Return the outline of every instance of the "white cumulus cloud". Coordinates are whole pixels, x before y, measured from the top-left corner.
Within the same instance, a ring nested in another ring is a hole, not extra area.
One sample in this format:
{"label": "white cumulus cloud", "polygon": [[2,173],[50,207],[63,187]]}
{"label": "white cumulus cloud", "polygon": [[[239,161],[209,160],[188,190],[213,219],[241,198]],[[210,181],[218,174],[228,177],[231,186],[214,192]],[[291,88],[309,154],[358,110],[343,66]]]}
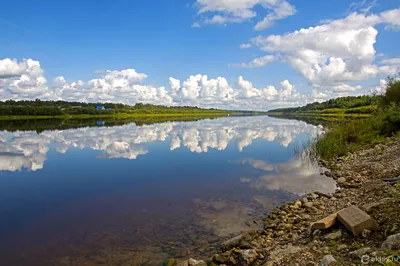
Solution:
{"label": "white cumulus cloud", "polygon": [[[201,23],[206,24],[217,24],[240,23],[251,19],[257,16],[257,14],[255,10],[256,6],[259,6],[268,12],[264,19],[256,24],[255,29],[260,30],[268,28],[277,20],[283,19],[296,13],[296,8],[285,0],[212,0],[197,0],[195,5],[198,9],[198,15],[205,15],[209,13],[214,14],[210,17],[206,17]],[[196,22],[200,27],[200,22]]]}

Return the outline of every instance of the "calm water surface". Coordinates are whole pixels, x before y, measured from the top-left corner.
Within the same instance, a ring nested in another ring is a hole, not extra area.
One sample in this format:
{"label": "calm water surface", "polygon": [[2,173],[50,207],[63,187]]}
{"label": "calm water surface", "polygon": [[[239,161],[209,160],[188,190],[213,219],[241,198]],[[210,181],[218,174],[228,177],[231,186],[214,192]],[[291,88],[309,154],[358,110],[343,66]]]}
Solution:
{"label": "calm water surface", "polygon": [[169,257],[206,257],[214,253],[220,241],[249,229],[245,222],[262,220],[276,205],[295,199],[308,192],[317,190],[329,193],[335,189],[334,181],[319,174],[320,170],[294,156],[294,149],[320,132],[320,127],[295,120],[283,120],[266,117],[233,117],[186,122],[171,122],[141,125],[137,123],[115,124],[100,121],[89,126],[76,125],[70,129],[62,122],[50,130],[35,124],[28,127],[24,124],[0,125],[6,130],[0,131],[0,265],[121,265],[128,262],[134,265],[160,265]]}

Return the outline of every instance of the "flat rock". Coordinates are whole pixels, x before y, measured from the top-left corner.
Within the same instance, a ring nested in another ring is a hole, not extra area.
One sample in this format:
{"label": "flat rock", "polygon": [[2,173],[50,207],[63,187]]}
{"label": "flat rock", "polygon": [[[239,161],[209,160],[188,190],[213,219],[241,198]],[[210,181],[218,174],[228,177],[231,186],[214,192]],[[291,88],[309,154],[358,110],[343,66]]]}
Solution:
{"label": "flat rock", "polygon": [[368,230],[376,230],[378,226],[377,225],[376,221],[370,216],[366,213],[357,207],[353,205],[344,209],[343,209],[337,213],[337,217],[340,222],[350,231],[356,236],[360,235],[365,229]]}
{"label": "flat rock", "polygon": [[271,261],[276,262],[278,262],[290,254],[294,254],[299,252],[303,249],[301,247],[297,246],[293,246],[292,244],[288,244],[286,248],[283,249],[278,247],[275,249],[270,253],[270,257]]}
{"label": "flat rock", "polygon": [[335,224],[337,220],[337,213],[334,213],[318,221],[313,223],[312,225],[312,229],[325,229],[329,228]]}
{"label": "flat rock", "polygon": [[325,236],[325,238],[331,240],[335,240],[341,237],[342,235],[342,231],[340,230],[336,231],[338,232],[334,232],[329,234]]}

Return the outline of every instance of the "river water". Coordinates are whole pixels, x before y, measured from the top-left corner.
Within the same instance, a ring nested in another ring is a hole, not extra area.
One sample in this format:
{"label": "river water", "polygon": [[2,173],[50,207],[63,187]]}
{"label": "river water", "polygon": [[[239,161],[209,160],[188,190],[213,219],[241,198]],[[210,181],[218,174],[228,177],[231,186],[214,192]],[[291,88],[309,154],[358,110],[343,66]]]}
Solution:
{"label": "river water", "polygon": [[257,229],[262,223],[262,219],[276,206],[312,191],[333,192],[336,182],[320,174],[320,169],[295,154],[296,150],[320,133],[322,127],[301,121],[279,119],[262,116],[234,117],[179,122],[137,121],[25,121],[0,122],[0,265],[162,265],[167,258],[207,257],[215,253],[221,241],[248,229]]}

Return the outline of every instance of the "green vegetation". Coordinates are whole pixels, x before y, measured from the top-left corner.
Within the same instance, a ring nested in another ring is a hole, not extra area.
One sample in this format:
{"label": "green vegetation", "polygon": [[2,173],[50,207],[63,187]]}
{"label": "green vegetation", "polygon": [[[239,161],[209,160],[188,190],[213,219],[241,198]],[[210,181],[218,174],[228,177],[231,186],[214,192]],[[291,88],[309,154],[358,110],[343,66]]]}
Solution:
{"label": "green vegetation", "polygon": [[363,96],[354,96],[342,97],[329,100],[321,103],[317,102],[308,104],[302,107],[286,108],[275,109],[268,112],[269,114],[278,115],[294,115],[305,116],[309,115],[316,116],[314,115],[323,116],[368,116],[374,113],[379,109],[378,106],[382,100],[382,96],[378,95],[369,96],[365,95]]}
{"label": "green vegetation", "polygon": [[[38,99],[34,101],[17,101],[9,100],[4,102],[0,102],[0,119],[6,119],[21,118],[25,119],[34,118],[63,118],[68,117],[73,118],[98,117],[129,116],[139,117],[151,115],[156,116],[197,115],[221,116],[230,114],[227,111],[214,109],[204,109],[196,107],[182,106],[184,107],[171,107],[156,105],[138,103],[134,106],[111,103],[85,103],[77,102],[55,101],[42,101]],[[100,106],[101,108],[96,108]]]}
{"label": "green vegetation", "polygon": [[314,147],[316,154],[323,159],[329,159],[344,155],[350,152],[356,151],[367,145],[388,141],[390,137],[395,136],[400,137],[400,80],[394,77],[388,78],[388,82],[385,93],[381,96],[370,96],[375,99],[380,101],[374,103],[375,109],[372,115],[367,118],[355,119],[339,122],[330,127],[327,133],[315,142]]}
{"label": "green vegetation", "polygon": [[133,106],[123,104],[109,103],[88,103],[60,101],[44,101],[37,99],[33,101],[18,101],[8,100],[0,103],[0,120],[33,119],[49,119],[53,118],[62,119],[76,119],[99,118],[133,118],[156,117],[213,117],[233,115],[258,115],[265,114],[265,112],[249,111],[230,111],[211,108],[207,109],[197,107],[185,106],[166,106],[138,103]]}

